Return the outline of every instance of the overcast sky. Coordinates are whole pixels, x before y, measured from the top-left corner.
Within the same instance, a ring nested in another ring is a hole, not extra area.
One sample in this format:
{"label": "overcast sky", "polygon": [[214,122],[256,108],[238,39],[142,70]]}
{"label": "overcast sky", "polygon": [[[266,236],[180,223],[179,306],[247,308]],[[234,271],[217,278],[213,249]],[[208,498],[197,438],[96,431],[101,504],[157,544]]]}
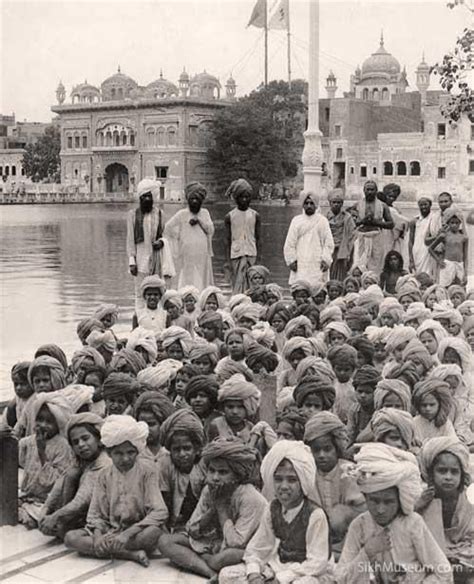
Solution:
{"label": "overcast sky", "polygon": [[[231,72],[237,83],[239,96],[249,92],[263,80],[263,31],[247,25],[256,0],[100,0],[27,0],[1,0],[1,79],[0,113],[16,112],[17,120],[50,121],[50,106],[56,102],[55,91],[60,78],[66,87],[68,97],[73,86],[86,80],[97,86],[120,66],[122,71],[144,86],[160,76],[160,68],[166,78],[176,83],[183,66],[192,74],[205,70],[219,77],[223,86]],[[414,72],[424,49],[427,62],[432,65],[453,47],[456,37],[468,23],[464,9],[448,10],[445,0],[422,2],[411,0],[345,1],[321,0],[321,29],[320,48],[321,96],[325,96],[325,78],[331,68],[337,76],[340,96],[348,88],[349,78],[355,67],[378,48],[380,33],[383,28],[386,48],[406,67],[411,88],[416,90]],[[306,77],[308,61],[308,1],[290,0],[293,78]],[[286,78],[286,33],[271,30],[269,42],[269,79]]]}

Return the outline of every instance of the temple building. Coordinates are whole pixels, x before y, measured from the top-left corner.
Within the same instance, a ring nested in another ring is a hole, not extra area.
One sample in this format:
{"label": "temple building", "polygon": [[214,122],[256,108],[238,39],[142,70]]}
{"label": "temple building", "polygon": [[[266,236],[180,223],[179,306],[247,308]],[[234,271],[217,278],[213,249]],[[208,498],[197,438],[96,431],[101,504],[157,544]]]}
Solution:
{"label": "temple building", "polygon": [[205,184],[211,196],[215,193],[216,185],[212,170],[206,165],[206,153],[211,140],[209,127],[217,111],[233,103],[236,93],[236,84],[232,76],[228,79],[224,91],[218,79],[205,71],[191,77],[184,69],[176,84],[164,78],[161,71],[158,78],[147,85],[141,86],[132,78],[121,71],[119,67],[117,72],[103,81],[99,88],[86,81],[74,87],[70,94],[70,103],[66,103],[66,89],[61,82],[56,90],[57,104],[51,109],[58,115],[61,134],[61,183],[67,187],[75,186],[88,191],[119,199],[130,197],[141,178],[155,178],[161,182],[161,199],[169,201],[182,200],[184,188],[188,182],[197,180]]}
{"label": "temple building", "polygon": [[322,143],[325,162],[323,171],[325,186],[329,189],[343,187],[349,198],[358,198],[367,179],[374,179],[380,188],[393,181],[401,185],[404,200],[414,200],[423,195],[435,195],[443,191],[453,192],[459,200],[474,202],[474,124],[465,116],[455,125],[450,125],[441,113],[440,106],[449,99],[449,94],[441,90],[430,91],[430,67],[423,57],[415,72],[417,90],[409,91],[406,70],[387,50],[382,36],[379,48],[358,67],[350,79],[350,91],[337,98],[337,79],[333,72],[328,73],[326,86],[327,98],[320,100],[320,127],[323,134]]}

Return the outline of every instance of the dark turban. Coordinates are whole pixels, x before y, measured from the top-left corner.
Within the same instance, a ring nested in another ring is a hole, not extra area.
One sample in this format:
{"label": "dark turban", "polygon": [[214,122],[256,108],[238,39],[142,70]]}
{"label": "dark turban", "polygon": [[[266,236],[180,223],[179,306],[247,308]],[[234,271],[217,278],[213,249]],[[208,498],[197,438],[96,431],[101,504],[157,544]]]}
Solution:
{"label": "dark turban", "polygon": [[72,429],[75,427],[86,425],[89,425],[95,428],[100,438],[100,429],[104,423],[104,419],[97,415],[91,412],[84,412],[82,413],[73,414],[69,419],[66,426],[66,435],[69,441],[69,436]]}
{"label": "dark turban", "polygon": [[333,440],[337,450],[339,457],[342,457],[348,445],[348,437],[346,428],[337,415],[327,411],[315,413],[308,421],[305,426],[304,438],[304,442],[308,444],[317,439],[329,434]]}
{"label": "dark turban", "polygon": [[126,396],[130,403],[132,397],[138,390],[138,384],[136,380],[127,373],[111,372],[105,380],[103,386],[103,393],[104,399],[111,397],[122,396]]}
{"label": "dark turban", "polygon": [[44,355],[37,357],[32,361],[28,370],[28,381],[31,387],[33,387],[33,379],[35,370],[40,367],[44,367],[49,370],[51,381],[51,386],[54,391],[56,390],[63,389],[67,384],[65,371],[62,364],[56,359],[47,355]]}
{"label": "dark turban", "polygon": [[286,324],[292,318],[292,314],[285,301],[279,301],[268,307],[265,317],[266,320],[271,323],[272,319],[277,313]]}
{"label": "dark turban", "polygon": [[146,368],[146,363],[142,355],[136,351],[128,348],[122,349],[113,356],[110,363],[110,370],[114,370],[120,368],[124,362],[129,366],[135,376],[142,370]]}
{"label": "dark turban", "polygon": [[433,395],[439,404],[439,410],[434,420],[434,424],[437,428],[443,426],[446,422],[453,406],[453,398],[450,387],[448,383],[439,379],[428,379],[416,383],[412,396],[413,404],[418,412],[419,411],[423,398],[429,395]]}
{"label": "dark turban", "polygon": [[255,468],[258,458],[258,453],[255,448],[250,446],[237,437],[233,438],[218,438],[206,445],[202,453],[202,457],[206,465],[216,458],[222,459],[228,464],[230,469],[236,474],[239,483],[242,484],[249,482],[254,474]]}
{"label": "dark turban", "polygon": [[222,328],[223,324],[223,320],[221,315],[217,311],[210,310],[202,312],[198,317],[197,320],[199,326],[202,327],[206,325],[211,326]]}
{"label": "dark turban", "polygon": [[28,370],[31,364],[31,362],[27,361],[21,361],[14,364],[11,370],[11,376],[12,380],[15,377],[21,376],[27,378]]}
{"label": "dark turban", "polygon": [[187,201],[191,196],[196,195],[201,198],[201,202],[206,198],[207,192],[206,188],[201,183],[197,182],[190,182],[185,188],[185,196]]}
{"label": "dark turban", "polygon": [[385,374],[386,379],[400,380],[406,384],[411,388],[420,380],[420,375],[417,369],[416,364],[412,361],[408,361],[402,364],[394,363],[387,367]]}
{"label": "dark turban", "polygon": [[375,352],[375,348],[374,344],[370,341],[363,335],[359,335],[348,339],[347,343],[351,346],[356,349],[357,352],[362,354],[368,363],[372,363]]}
{"label": "dark turban", "polygon": [[217,406],[217,396],[219,388],[216,378],[212,375],[196,375],[189,380],[185,389],[185,398],[188,403],[200,392],[201,392],[207,395],[210,401],[212,410]]}
{"label": "dark turban", "polygon": [[161,426],[160,433],[160,443],[169,451],[174,434],[181,433],[187,435],[190,439],[198,448],[202,448],[205,438],[203,426],[199,418],[195,413],[188,409],[183,408],[175,412],[165,420]]}
{"label": "dark turban", "polygon": [[293,434],[296,440],[302,441],[303,439],[305,429],[305,425],[308,420],[308,415],[300,410],[293,406],[288,406],[282,411],[277,413],[276,419],[278,424],[285,423],[291,426]]}
{"label": "dark turban", "polygon": [[350,321],[360,324],[363,331],[364,329],[372,323],[372,318],[367,310],[359,306],[355,306],[346,312],[345,319],[350,328]]}
{"label": "dark turban", "polygon": [[76,331],[79,338],[84,345],[86,340],[90,334],[93,330],[97,330],[101,332],[105,332],[105,327],[101,321],[94,317],[89,317],[82,320],[78,323]]}
{"label": "dark turban", "polygon": [[247,194],[251,196],[253,191],[252,187],[248,181],[242,178],[233,181],[228,188],[226,192],[226,197],[232,198],[236,201],[241,194]]}
{"label": "dark turban", "polygon": [[251,343],[247,349],[246,354],[246,363],[253,371],[256,365],[261,364],[267,372],[273,372],[278,367],[279,361],[278,356],[271,350],[257,343]]}
{"label": "dark turban", "polygon": [[36,352],[34,356],[35,358],[46,355],[54,358],[60,362],[66,372],[68,367],[67,358],[64,352],[58,345],[52,344],[46,344],[39,347]]}
{"label": "dark turban", "polygon": [[333,367],[339,365],[349,365],[353,368],[355,368],[357,364],[357,353],[356,349],[348,344],[344,344],[340,345],[335,345],[330,348],[327,355],[327,358]]}
{"label": "dark turban", "polygon": [[376,442],[382,441],[383,436],[394,429],[398,430],[408,449],[412,447],[414,436],[414,423],[412,415],[407,411],[398,410],[393,408],[383,408],[374,412],[371,422],[371,426]]}
{"label": "dark turban", "polygon": [[331,409],[335,401],[335,393],[334,382],[326,376],[312,376],[310,377],[305,377],[301,382],[297,384],[293,392],[293,398],[298,407],[302,406],[307,396],[311,394],[319,395],[321,398],[324,410],[328,410]]}
{"label": "dark turban", "polygon": [[141,411],[151,411],[155,417],[159,420],[160,424],[164,422],[170,415],[174,413],[175,409],[171,401],[164,393],[157,391],[146,391],[140,395],[137,400],[134,407],[134,416],[137,420]]}
{"label": "dark turban", "polygon": [[367,385],[371,386],[375,389],[377,383],[381,380],[381,376],[378,370],[374,366],[370,365],[364,365],[357,369],[353,377],[352,382],[355,388],[359,386]]}

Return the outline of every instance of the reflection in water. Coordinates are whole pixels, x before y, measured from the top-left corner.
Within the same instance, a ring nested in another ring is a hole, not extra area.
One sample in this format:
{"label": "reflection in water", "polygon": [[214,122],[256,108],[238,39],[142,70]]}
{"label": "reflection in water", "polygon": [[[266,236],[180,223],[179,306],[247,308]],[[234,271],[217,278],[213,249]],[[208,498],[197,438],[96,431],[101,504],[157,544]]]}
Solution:
{"label": "reflection in water", "polygon": [[[51,205],[5,206],[1,207],[0,259],[2,330],[0,340],[0,400],[11,394],[9,374],[12,364],[19,360],[32,359],[37,346],[46,343],[56,343],[63,347],[69,357],[79,345],[75,331],[77,322],[90,314],[102,302],[116,303],[120,308],[120,319],[115,328],[119,331],[127,331],[131,323],[133,300],[133,279],[128,274],[128,262],[125,250],[127,205],[94,205]],[[286,286],[288,273],[283,261],[282,248],[288,224],[298,208],[259,207],[262,219],[263,260],[271,270],[276,282]],[[214,271],[217,284],[228,290],[229,285],[224,279],[224,240],[223,219],[230,206],[220,204],[209,207],[216,226],[214,242]],[[166,219],[178,210],[177,205],[167,205],[164,210]]]}

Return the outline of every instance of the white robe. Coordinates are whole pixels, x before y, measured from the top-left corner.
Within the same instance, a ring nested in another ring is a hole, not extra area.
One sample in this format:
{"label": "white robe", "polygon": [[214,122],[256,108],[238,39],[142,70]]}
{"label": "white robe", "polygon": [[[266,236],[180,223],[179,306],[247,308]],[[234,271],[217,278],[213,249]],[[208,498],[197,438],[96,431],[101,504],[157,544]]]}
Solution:
{"label": "white robe", "polygon": [[334,249],[334,243],[328,220],[321,213],[317,212],[313,215],[307,215],[303,213],[293,218],[289,228],[284,246],[284,255],[285,261],[288,266],[296,260],[297,264],[297,272],[290,271],[289,285],[298,280],[305,280],[314,286],[328,280],[329,270],[323,273],[320,268],[321,261],[325,261],[329,267],[332,262],[332,256]]}
{"label": "white robe", "polygon": [[416,273],[426,273],[433,277],[435,275],[436,265],[434,258],[430,255],[428,246],[425,243],[425,239],[432,223],[432,218],[431,213],[426,217],[417,216],[415,220],[415,234],[413,248],[412,250]]}

